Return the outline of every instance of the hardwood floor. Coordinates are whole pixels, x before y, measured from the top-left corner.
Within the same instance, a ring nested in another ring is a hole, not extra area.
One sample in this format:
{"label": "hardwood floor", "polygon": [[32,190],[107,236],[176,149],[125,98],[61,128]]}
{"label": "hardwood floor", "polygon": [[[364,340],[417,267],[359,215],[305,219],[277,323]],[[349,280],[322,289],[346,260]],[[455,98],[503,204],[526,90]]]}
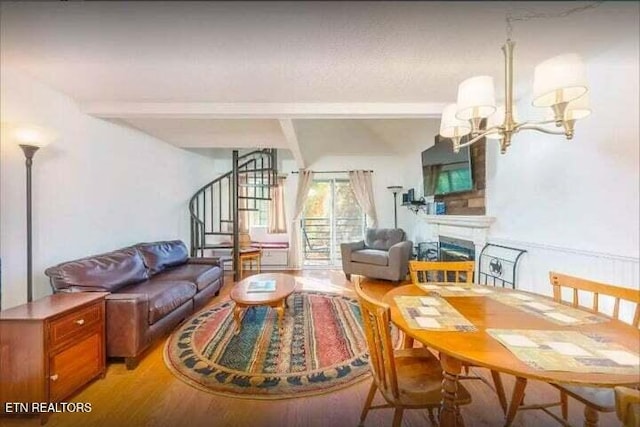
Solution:
{"label": "hardwood floor", "polygon": [[[136,370],[127,371],[123,362],[110,362],[104,379],[95,381],[69,400],[91,403],[92,413],[62,413],[52,415],[47,425],[51,427],[68,426],[103,426],[108,427],[153,426],[188,427],[211,426],[357,426],[370,383],[369,379],[342,390],[321,396],[274,401],[249,400],[224,397],[203,392],[189,386],[172,375],[165,367],[162,354],[164,338],[149,350]],[[503,424],[503,416],[495,393],[480,381],[466,381],[465,385],[473,396],[473,402],[461,409],[467,426],[499,426]],[[298,273],[305,289],[321,289],[354,294],[351,283],[346,281],[343,274],[336,270],[312,270]],[[557,400],[558,392],[550,386],[533,381],[527,388],[526,402]],[[527,411],[517,415],[514,426],[553,426],[558,424],[539,411]],[[367,427],[391,425],[393,410],[381,409],[370,412],[365,423]],[[428,426],[429,422],[426,411],[409,410],[404,413],[403,426]],[[393,287],[391,282],[363,280],[365,290],[373,296],[379,297]],[[0,426],[39,426],[38,419],[0,418]],[[570,421],[572,425],[583,425],[583,406],[570,400]],[[232,286],[232,277],[227,277],[221,295],[213,300],[212,305],[227,298]],[[619,426],[614,414],[601,414],[601,426]],[[506,391],[509,397],[515,383],[511,377],[503,376]],[[476,368],[476,373],[489,376],[488,372]],[[378,395],[376,402],[383,400]]]}

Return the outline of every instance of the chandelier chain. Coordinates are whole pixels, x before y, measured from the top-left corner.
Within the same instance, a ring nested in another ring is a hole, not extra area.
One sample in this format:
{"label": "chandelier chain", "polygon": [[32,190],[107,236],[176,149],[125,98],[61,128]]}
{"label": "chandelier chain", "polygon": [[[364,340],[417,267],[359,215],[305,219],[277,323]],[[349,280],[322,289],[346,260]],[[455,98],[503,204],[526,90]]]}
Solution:
{"label": "chandelier chain", "polygon": [[529,11],[518,15],[512,15],[510,12],[506,14],[506,22],[507,38],[511,39],[513,28],[513,22],[522,22],[537,19],[542,19],[561,18],[595,8],[604,3],[604,0],[599,0],[597,1],[593,1],[581,6],[576,7],[557,13],[549,13]]}

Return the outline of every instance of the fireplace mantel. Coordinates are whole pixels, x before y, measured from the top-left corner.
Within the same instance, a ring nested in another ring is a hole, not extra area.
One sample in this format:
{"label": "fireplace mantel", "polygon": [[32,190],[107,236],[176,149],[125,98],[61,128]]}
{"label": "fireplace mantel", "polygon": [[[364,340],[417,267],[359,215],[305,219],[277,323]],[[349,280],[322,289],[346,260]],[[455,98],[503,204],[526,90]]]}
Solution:
{"label": "fireplace mantel", "polygon": [[495,217],[475,215],[425,215],[424,217],[427,223],[458,227],[487,229],[492,225],[495,220]]}

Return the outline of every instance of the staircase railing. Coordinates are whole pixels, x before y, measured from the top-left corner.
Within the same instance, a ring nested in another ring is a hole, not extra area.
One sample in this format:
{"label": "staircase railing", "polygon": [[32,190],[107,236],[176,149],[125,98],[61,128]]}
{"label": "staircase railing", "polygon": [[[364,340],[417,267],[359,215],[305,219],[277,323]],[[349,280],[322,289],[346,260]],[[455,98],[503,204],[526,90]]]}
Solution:
{"label": "staircase railing", "polygon": [[258,202],[270,200],[271,196],[271,188],[277,185],[277,149],[261,149],[241,155],[237,150],[233,150],[232,165],[232,170],[216,178],[199,189],[192,197],[189,202],[191,239],[191,256],[204,256],[206,249],[212,249],[219,246],[208,241],[212,236],[229,236],[233,243],[233,268],[236,273],[239,260],[239,211],[258,211]]}

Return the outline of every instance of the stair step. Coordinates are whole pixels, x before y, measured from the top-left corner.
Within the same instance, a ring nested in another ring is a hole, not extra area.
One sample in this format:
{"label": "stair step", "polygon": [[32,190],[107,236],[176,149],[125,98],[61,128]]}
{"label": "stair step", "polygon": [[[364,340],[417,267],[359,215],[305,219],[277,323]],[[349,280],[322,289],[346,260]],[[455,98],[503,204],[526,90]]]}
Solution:
{"label": "stair step", "polygon": [[273,200],[270,198],[256,197],[242,196],[238,196],[238,199],[253,200],[264,200],[268,201],[269,200]]}
{"label": "stair step", "polygon": [[243,211],[254,212],[258,212],[259,210],[260,209],[248,208],[238,208],[238,211]]}
{"label": "stair step", "polygon": [[218,235],[231,236],[234,234],[231,232],[204,232],[205,236],[212,235]]}
{"label": "stair step", "polygon": [[266,188],[271,188],[277,186],[274,184],[243,184],[241,183],[240,182],[239,187],[262,188],[260,187]]}
{"label": "stair step", "polygon": [[251,173],[255,173],[266,172],[273,173],[275,169],[271,168],[258,168],[254,169],[241,169],[237,172],[241,174]]}

